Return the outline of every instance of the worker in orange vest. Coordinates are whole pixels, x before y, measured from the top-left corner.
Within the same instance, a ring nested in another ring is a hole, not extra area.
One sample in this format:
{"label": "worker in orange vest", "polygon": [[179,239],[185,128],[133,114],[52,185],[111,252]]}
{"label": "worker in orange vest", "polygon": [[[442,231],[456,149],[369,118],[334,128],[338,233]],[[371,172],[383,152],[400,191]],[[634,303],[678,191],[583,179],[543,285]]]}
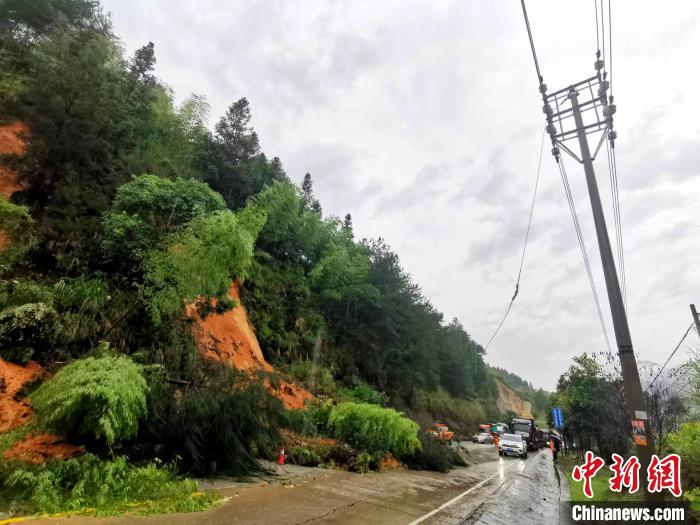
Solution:
{"label": "worker in orange vest", "polygon": [[557,456],[560,449],[561,443],[560,439],[554,434],[551,434],[550,437],[549,447],[552,452],[553,460],[555,463],[557,460]]}

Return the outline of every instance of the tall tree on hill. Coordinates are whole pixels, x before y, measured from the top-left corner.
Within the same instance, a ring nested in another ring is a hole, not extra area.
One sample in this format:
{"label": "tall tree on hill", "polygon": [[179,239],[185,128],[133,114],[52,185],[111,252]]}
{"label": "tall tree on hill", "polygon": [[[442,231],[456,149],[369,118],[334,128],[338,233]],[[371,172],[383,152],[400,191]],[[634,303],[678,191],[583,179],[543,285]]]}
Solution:
{"label": "tall tree on hill", "polygon": [[258,193],[274,181],[283,181],[287,179],[279,159],[268,161],[265,155],[261,153],[257,134],[250,125],[251,115],[249,104],[246,98],[241,98],[231,105],[215,126],[215,141],[217,160],[217,170],[208,177],[209,184],[224,196],[229,207],[233,209],[241,208],[249,197]]}
{"label": "tall tree on hill", "polygon": [[349,234],[350,238],[354,237],[353,236],[353,231],[352,218],[350,213],[349,212],[344,216],[343,227],[344,231]]}
{"label": "tall tree on hill", "polygon": [[132,76],[136,81],[148,86],[152,86],[156,84],[156,79],[153,73],[156,61],[153,41],[148,43],[148,44],[136,50],[130,64],[129,69]]}
{"label": "tall tree on hill", "polygon": [[301,187],[302,195],[305,205],[315,212],[321,214],[322,210],[319,201],[314,197],[313,190],[313,184],[311,174],[307,172],[304,177]]}

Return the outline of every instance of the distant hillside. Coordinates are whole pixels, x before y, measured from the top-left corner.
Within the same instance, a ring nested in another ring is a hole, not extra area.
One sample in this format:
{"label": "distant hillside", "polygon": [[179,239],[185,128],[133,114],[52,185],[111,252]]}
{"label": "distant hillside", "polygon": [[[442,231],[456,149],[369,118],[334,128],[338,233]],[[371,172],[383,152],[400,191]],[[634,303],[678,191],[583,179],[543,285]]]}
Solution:
{"label": "distant hillside", "polygon": [[499,410],[503,413],[526,418],[533,418],[532,405],[530,401],[524,400],[518,392],[509,387],[499,379],[495,379],[498,390],[498,395],[496,399],[496,403]]}
{"label": "distant hillside", "polygon": [[551,399],[552,393],[546,391],[540,388],[536,389],[527,381],[516,374],[501,368],[489,366],[489,371],[492,376],[505,385],[514,391],[524,400],[530,403],[532,413],[536,419],[545,420],[551,404]]}

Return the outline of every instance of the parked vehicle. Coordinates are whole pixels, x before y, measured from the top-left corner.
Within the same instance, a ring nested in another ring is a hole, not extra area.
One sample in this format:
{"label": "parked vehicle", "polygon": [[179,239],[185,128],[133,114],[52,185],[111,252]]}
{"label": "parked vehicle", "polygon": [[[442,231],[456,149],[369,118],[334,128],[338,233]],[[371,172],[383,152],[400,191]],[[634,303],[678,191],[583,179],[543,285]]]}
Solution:
{"label": "parked vehicle", "polygon": [[533,448],[536,450],[543,448],[547,445],[547,440],[548,434],[541,429],[535,426],[534,439],[534,443]]}
{"label": "parked vehicle", "polygon": [[509,433],[509,428],[507,424],[505,423],[494,423],[491,428],[492,432],[499,433],[497,434],[502,435],[506,433]]}
{"label": "parked vehicle", "polygon": [[480,432],[475,436],[476,440],[475,442],[483,444],[492,444],[493,442],[493,437],[490,433],[486,432]]}
{"label": "parked vehicle", "polygon": [[525,442],[520,434],[510,434],[506,433],[501,436],[499,444],[499,455],[503,456],[512,455],[521,457],[523,459],[527,459],[528,449],[527,443]]}
{"label": "parked vehicle", "polygon": [[535,450],[536,444],[536,438],[535,434],[536,430],[534,419],[529,419],[516,417],[512,419],[511,428],[514,434],[521,436],[522,440],[526,443],[527,449],[531,450]]}
{"label": "parked vehicle", "polygon": [[447,442],[451,443],[454,439],[455,433],[449,430],[448,425],[439,423],[435,423],[426,430],[427,434],[432,436],[441,441]]}

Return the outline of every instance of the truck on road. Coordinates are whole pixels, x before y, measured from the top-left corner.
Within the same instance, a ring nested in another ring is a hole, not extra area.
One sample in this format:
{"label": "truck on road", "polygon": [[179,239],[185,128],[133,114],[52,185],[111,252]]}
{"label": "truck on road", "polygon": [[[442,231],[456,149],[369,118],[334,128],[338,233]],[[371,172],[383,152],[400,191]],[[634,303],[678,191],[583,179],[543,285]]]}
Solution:
{"label": "truck on road", "polygon": [[536,428],[534,419],[514,417],[510,426],[513,433],[521,436],[522,439],[526,444],[528,450],[535,450],[538,445],[536,439]]}

